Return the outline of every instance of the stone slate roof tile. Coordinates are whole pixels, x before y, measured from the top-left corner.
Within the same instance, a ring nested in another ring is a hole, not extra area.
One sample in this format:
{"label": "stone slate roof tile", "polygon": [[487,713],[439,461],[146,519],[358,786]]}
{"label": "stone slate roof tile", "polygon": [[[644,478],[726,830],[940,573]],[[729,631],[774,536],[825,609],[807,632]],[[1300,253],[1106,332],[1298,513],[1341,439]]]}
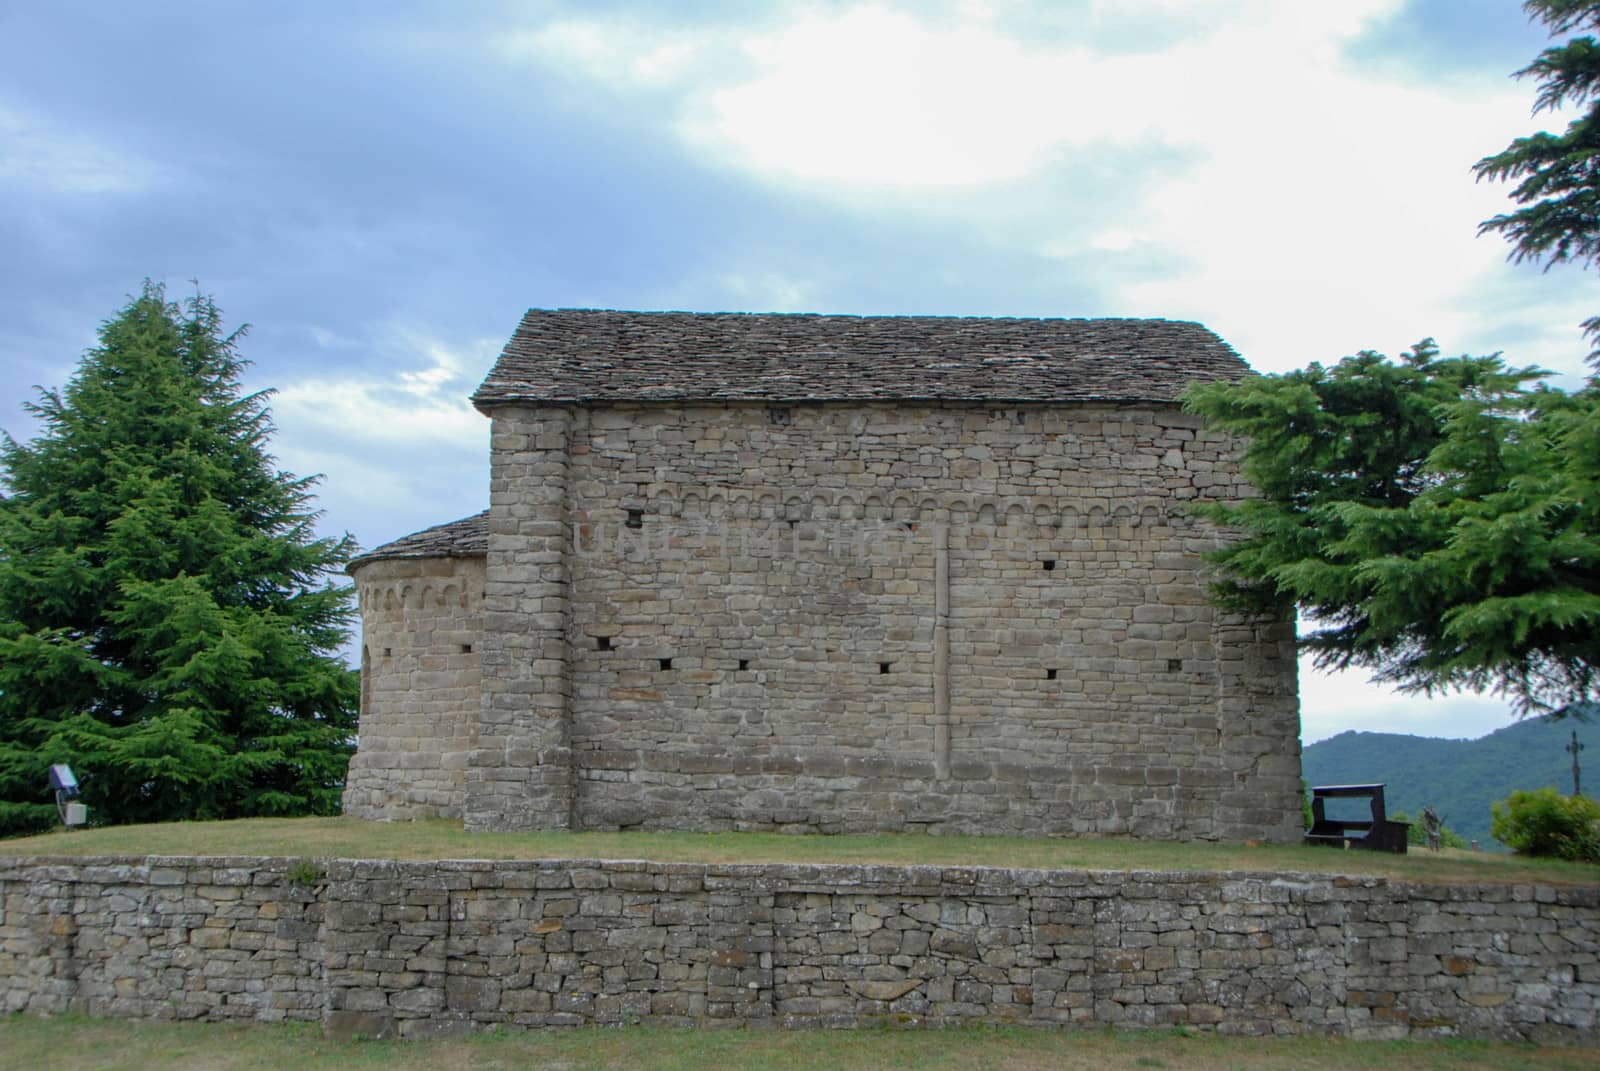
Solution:
{"label": "stone slate roof tile", "polygon": [[1190,381],[1240,378],[1249,368],[1225,342],[1199,323],[1146,319],[1062,319],[546,310],[529,310],[472,401],[483,411],[505,404],[670,400],[762,400],[771,402],[896,400],[959,401],[1173,401]]}
{"label": "stone slate roof tile", "polygon": [[431,527],[380,546],[353,559],[346,571],[373,561],[396,559],[454,557],[486,557],[488,541],[488,510],[469,517]]}

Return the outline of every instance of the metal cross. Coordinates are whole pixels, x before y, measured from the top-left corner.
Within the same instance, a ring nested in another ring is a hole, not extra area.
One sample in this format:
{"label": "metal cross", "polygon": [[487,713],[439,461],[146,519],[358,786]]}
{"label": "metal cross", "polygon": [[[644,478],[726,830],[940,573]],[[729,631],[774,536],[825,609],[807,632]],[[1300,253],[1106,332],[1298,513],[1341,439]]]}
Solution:
{"label": "metal cross", "polygon": [[1580,771],[1578,754],[1586,747],[1578,741],[1576,731],[1572,730],[1571,742],[1562,749],[1572,754],[1572,770],[1574,789],[1574,796],[1581,795],[1580,778]]}

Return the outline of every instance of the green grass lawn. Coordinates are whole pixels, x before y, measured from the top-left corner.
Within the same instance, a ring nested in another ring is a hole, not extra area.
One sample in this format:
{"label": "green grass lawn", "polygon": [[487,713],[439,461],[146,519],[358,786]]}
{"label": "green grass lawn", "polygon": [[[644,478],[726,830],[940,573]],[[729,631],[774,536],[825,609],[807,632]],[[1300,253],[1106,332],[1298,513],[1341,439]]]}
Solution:
{"label": "green grass lawn", "polygon": [[298,1071],[327,1071],[370,1068],[385,1071],[469,1071],[629,1069],[790,1069],[847,1068],[857,1071],[906,1068],[921,1071],[1006,1068],[1021,1071],[1183,1069],[1187,1071],[1317,1071],[1366,1068],[1423,1071],[1470,1068],[1486,1071],[1591,1071],[1597,1059],[1593,1049],[1450,1041],[1364,1042],[1317,1038],[1233,1038],[1165,1032],[1053,1031],[1018,1028],[954,1028],[939,1030],[788,1031],[769,1029],[713,1030],[645,1028],[571,1029],[483,1034],[449,1042],[328,1041],[315,1026],[187,1024],[92,1020],[73,1015],[49,1019],[15,1016],[0,1019],[0,1051],[5,1067],[79,1071],[148,1068],[166,1071],[250,1071],[291,1067]]}
{"label": "green grass lawn", "polygon": [[1295,871],[1374,876],[1429,882],[1542,882],[1558,884],[1600,884],[1600,867],[1487,853],[1416,850],[1404,856],[1281,845],[1181,843],[1108,838],[1051,839],[909,835],[806,836],[758,833],[465,833],[457,822],[373,823],[345,817],[194,822],[98,828],[0,841],[0,855],[95,856],[236,855],[403,860],[589,858],[736,863],[772,862],[879,863],[1133,870],[1204,870]]}

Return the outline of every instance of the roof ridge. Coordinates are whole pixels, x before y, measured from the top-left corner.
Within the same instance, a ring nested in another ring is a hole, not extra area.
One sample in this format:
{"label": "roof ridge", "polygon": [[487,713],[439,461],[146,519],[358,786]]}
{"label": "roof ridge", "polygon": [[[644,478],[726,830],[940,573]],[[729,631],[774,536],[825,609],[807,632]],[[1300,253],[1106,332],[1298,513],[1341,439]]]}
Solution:
{"label": "roof ridge", "polygon": [[1054,318],[906,315],[529,309],[472,400],[482,409],[521,402],[577,403],[619,401],[1118,401],[1173,402],[1191,381],[1239,378],[1249,368],[1227,344],[1200,323],[1152,318]]}

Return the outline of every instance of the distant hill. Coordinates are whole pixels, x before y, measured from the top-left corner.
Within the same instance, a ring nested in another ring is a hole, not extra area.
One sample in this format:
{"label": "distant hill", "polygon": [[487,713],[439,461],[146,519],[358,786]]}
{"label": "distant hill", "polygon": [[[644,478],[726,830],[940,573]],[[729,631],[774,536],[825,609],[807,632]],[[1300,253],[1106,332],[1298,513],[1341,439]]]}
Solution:
{"label": "distant hill", "polygon": [[1575,729],[1585,749],[1579,756],[1585,795],[1600,796],[1600,709],[1591,708],[1590,721],[1531,719],[1513,724],[1476,740],[1449,740],[1397,734],[1348,731],[1303,749],[1303,774],[1308,785],[1384,782],[1388,810],[1402,810],[1415,819],[1425,804],[1432,804],[1450,828],[1487,850],[1506,850],[1490,836],[1490,803],[1506,798],[1512,790],[1554,787],[1567,794],[1572,790],[1571,755],[1564,750]]}

